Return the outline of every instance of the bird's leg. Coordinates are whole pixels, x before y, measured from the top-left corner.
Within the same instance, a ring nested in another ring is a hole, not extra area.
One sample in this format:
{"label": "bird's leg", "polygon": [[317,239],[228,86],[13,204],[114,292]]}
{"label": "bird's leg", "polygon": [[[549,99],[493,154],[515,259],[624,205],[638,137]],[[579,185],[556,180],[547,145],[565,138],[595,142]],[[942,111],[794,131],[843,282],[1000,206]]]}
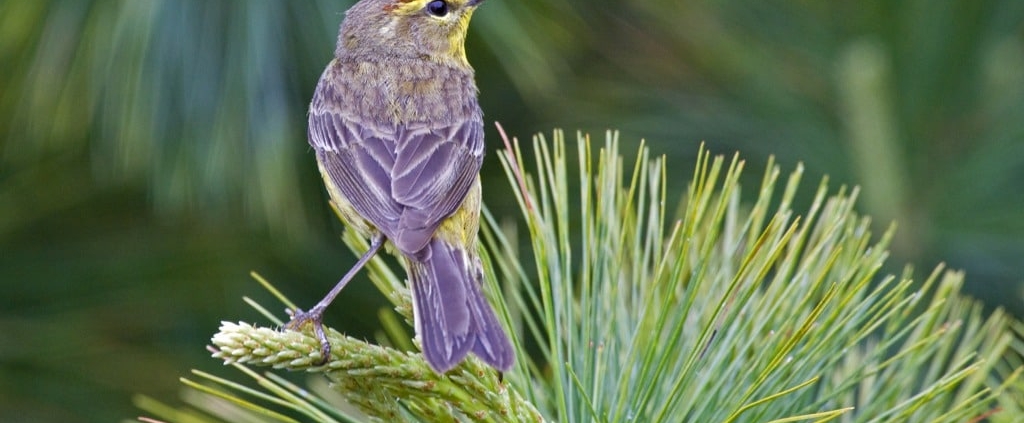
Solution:
{"label": "bird's leg", "polygon": [[377,234],[371,240],[370,248],[329,292],[326,296],[307,312],[297,309],[288,311],[292,319],[285,325],[285,329],[296,330],[308,322],[313,324],[314,333],[321,345],[322,360],[320,364],[326,363],[329,359],[331,348],[322,326],[323,313],[347,284],[383,246],[386,239],[383,234]]}

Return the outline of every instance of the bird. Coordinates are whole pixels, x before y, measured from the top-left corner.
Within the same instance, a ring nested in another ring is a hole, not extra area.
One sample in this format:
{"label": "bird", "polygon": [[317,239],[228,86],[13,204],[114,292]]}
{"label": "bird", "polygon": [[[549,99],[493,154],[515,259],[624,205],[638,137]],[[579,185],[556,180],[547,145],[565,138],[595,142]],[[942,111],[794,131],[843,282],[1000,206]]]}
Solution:
{"label": "bird", "polygon": [[415,333],[427,364],[440,375],[460,364],[470,352],[501,373],[509,371],[516,357],[511,340],[482,291],[483,269],[477,245],[481,203],[480,171],[484,154],[483,115],[477,99],[478,91],[464,45],[470,18],[483,0],[360,0],[347,11],[339,30],[334,56],[320,78],[311,101],[308,116],[308,139],[330,198],[344,222],[370,241],[370,248],[323,299],[308,311],[292,310],[287,328],[298,329],[310,323],[321,345],[322,361],[330,357],[330,346],[322,327],[323,312],[351,279],[382,248],[401,258],[407,269],[413,307]]}

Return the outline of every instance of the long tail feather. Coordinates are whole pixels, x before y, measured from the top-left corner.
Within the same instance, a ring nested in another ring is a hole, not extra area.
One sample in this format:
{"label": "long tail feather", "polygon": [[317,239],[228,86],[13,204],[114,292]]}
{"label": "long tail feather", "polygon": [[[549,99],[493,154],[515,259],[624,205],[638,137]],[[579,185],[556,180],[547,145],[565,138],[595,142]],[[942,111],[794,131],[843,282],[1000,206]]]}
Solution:
{"label": "long tail feather", "polygon": [[478,257],[461,248],[435,238],[427,246],[420,260],[410,260],[410,280],[412,287],[416,332],[419,337],[426,360],[438,373],[444,373],[460,363],[469,352],[473,352],[489,365],[501,371],[508,371],[514,363],[514,351],[509,339],[481,290],[482,268]]}

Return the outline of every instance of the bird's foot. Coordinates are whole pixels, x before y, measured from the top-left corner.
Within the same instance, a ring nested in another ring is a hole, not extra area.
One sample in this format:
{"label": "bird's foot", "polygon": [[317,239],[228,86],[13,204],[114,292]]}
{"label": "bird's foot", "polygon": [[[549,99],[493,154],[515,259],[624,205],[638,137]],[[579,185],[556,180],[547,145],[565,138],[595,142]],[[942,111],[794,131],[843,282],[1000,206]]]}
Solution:
{"label": "bird's foot", "polygon": [[284,329],[288,330],[301,331],[302,327],[308,324],[312,324],[314,334],[320,343],[321,359],[317,364],[320,365],[326,364],[330,357],[331,350],[331,346],[326,337],[322,322],[323,314],[323,309],[315,307],[308,312],[305,312],[299,309],[289,310],[287,312],[292,319],[284,325]]}

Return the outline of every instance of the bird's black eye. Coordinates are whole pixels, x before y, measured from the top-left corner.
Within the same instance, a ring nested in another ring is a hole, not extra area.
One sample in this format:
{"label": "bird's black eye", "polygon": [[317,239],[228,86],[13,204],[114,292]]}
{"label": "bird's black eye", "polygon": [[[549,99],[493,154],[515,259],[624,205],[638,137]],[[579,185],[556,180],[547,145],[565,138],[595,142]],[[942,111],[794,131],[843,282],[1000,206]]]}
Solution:
{"label": "bird's black eye", "polygon": [[427,3],[426,9],[428,12],[430,14],[437,17],[443,17],[447,15],[449,11],[447,2],[443,0],[434,0]]}

